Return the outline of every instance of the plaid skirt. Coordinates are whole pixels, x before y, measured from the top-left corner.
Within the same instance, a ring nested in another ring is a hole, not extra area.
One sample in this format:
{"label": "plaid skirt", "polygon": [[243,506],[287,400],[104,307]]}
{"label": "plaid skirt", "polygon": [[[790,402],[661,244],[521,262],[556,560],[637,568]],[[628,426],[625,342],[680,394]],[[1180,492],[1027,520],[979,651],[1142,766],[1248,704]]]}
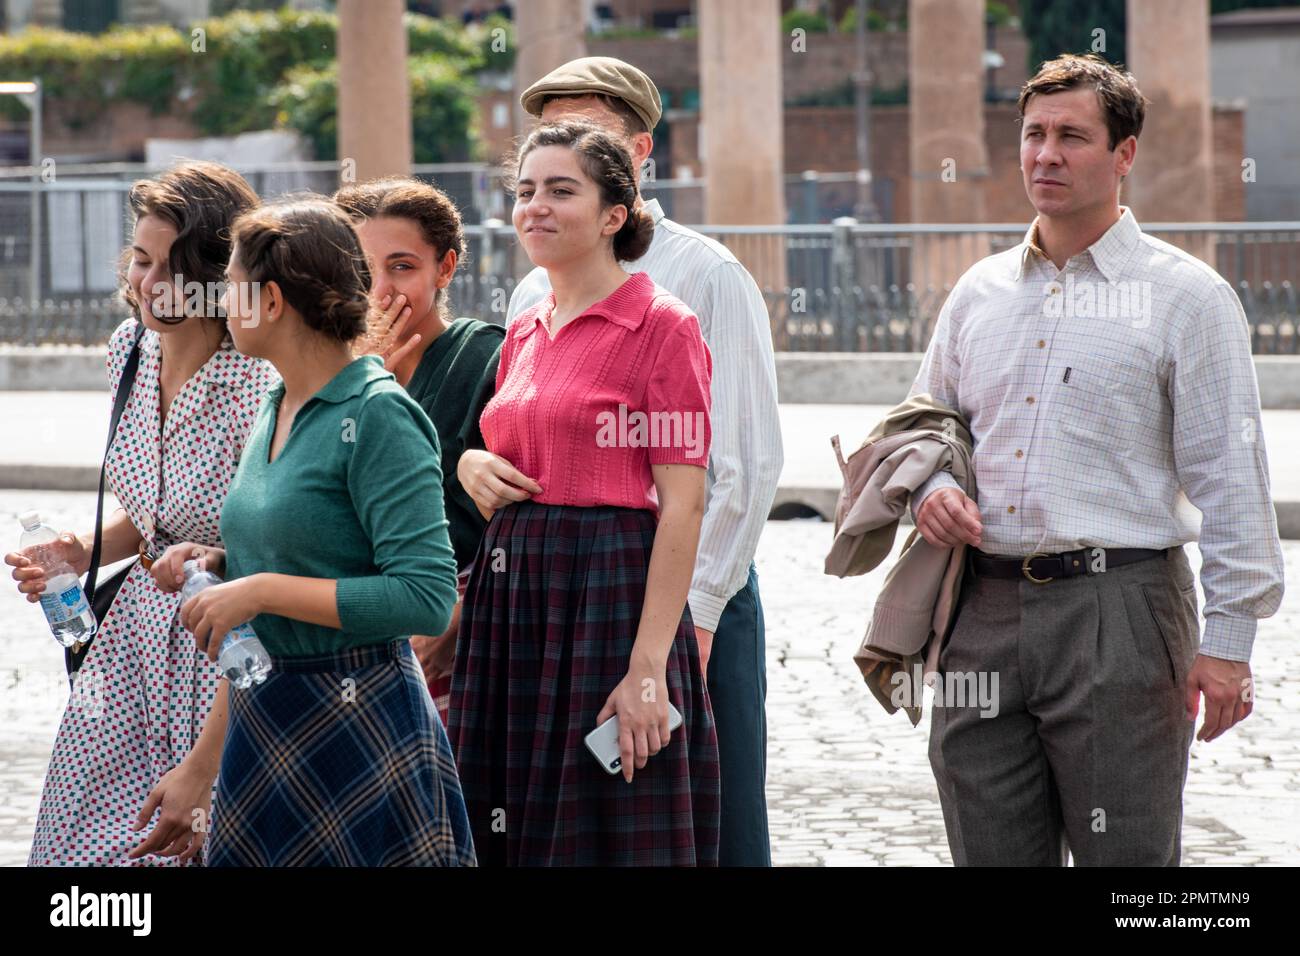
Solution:
{"label": "plaid skirt", "polygon": [[684,610],[665,670],[670,700],[685,718],[667,746],[636,771],[632,783],[605,772],[583,743],[610,694],[626,674],[644,600],[648,566],[657,523],[650,511],[612,507],[577,508],[524,501],[497,510],[487,528],[468,582],[454,666],[449,726],[480,865],[717,865],[720,795],[717,740],[689,610]]}
{"label": "plaid skirt", "polygon": [[231,687],[229,721],[214,800],[208,862],[212,866],[407,866],[474,865],[475,857],[465,807],[446,733],[434,710],[409,642],[403,640],[310,657],[273,658],[273,670],[265,682],[243,690]]}

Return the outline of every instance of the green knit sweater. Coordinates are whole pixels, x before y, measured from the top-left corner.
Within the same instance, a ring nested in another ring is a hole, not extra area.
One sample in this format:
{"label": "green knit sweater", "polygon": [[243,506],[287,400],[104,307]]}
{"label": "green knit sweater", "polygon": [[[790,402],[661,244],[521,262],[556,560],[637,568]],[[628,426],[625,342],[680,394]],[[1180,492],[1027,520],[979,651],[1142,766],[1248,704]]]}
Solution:
{"label": "green knit sweater", "polygon": [[284,386],[280,383],[265,396],[222,510],[220,531],[227,550],[227,580],[264,572],[337,580],[337,609],[342,626],[339,630],[269,614],[255,616],[252,625],[272,656],[302,656],[385,642],[412,634],[440,634],[446,629],[455,600],[456,568],[444,513],[439,441],[430,419],[396,382],[377,356],[362,356],[345,367],[298,411],[286,443],[274,463],[267,460]]}

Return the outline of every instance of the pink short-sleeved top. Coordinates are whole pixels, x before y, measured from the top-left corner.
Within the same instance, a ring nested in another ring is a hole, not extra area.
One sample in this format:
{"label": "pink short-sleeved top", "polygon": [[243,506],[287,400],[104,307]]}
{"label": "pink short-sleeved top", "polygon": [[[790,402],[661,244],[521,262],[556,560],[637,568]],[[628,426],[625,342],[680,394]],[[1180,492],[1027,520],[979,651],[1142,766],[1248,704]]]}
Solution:
{"label": "pink short-sleeved top", "polygon": [[707,467],[711,435],[710,408],[711,359],[695,314],[642,271],[632,275],[616,291],[561,328],[552,340],[546,324],[555,303],[554,292],[518,317],[510,328],[502,348],[495,395],[482,412],[481,427],[487,448],[539,483],[544,491],[531,499],[540,503],[575,506],[616,506],[659,511],[651,465],[682,464]]}

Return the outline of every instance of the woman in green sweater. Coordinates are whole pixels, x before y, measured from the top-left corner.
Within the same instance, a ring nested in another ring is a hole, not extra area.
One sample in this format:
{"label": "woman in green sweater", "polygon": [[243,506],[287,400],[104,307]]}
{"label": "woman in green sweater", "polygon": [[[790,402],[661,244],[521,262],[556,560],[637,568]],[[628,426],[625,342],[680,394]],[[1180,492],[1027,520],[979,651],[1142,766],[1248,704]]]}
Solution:
{"label": "woman in green sweater", "polygon": [[[419,180],[397,177],[344,186],[332,197],[352,218],[370,267],[372,302],[385,312],[355,350],[360,354],[376,352],[433,422],[440,441],[444,505],[458,570],[458,596],[463,597],[465,581],[488,522],[460,483],[456,467],[464,450],[486,448],[478,421],[493,394],[505,328],[472,318],[453,319],[447,303],[449,285],[466,251],[460,213],[444,192]],[[453,661],[462,603],[458,599],[449,628],[437,636],[413,636],[411,642],[440,715],[446,724]]]}
{"label": "woman in green sweater", "polygon": [[[273,659],[273,671],[264,684],[229,692],[229,712],[209,843],[209,865],[461,865],[475,862],[464,806],[445,732],[432,707],[406,637],[445,630],[455,601],[455,564],[443,509],[438,436],[427,416],[373,356],[353,357],[352,343],[366,328],[369,276],[358,238],[345,214],[326,200],[300,200],[261,208],[235,221],[226,302],[231,334],[239,351],[270,360],[284,380],[264,399],[221,517],[226,552],[208,551],[206,563],[227,577],[182,605],[182,620],[211,658],[228,630],[249,619]],[[216,741],[200,740],[196,766],[211,765]]]}

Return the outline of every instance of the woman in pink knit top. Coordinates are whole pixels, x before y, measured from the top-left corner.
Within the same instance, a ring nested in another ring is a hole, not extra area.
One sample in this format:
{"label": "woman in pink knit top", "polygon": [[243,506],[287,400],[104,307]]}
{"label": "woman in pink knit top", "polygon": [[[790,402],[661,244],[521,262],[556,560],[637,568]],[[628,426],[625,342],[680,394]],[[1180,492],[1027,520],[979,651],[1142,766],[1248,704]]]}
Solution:
{"label": "woman in pink knit top", "polygon": [[[631,158],[611,137],[583,123],[536,128],[521,147],[513,225],[533,262],[547,269],[554,293],[515,320],[503,345],[494,396],[480,419],[487,451],[466,451],[459,466],[462,485],[491,519],[469,577],[452,685],[451,733],[480,865],[696,865],[717,863],[719,794],[717,740],[686,601],[704,508],[708,456],[711,360],[693,312],[642,273],[627,274],[619,263],[639,259],[653,240],[653,223],[639,211]],[[586,735],[615,714],[620,722],[621,774],[607,774],[583,744]],[[669,701],[685,717],[681,727],[669,732]]]}

